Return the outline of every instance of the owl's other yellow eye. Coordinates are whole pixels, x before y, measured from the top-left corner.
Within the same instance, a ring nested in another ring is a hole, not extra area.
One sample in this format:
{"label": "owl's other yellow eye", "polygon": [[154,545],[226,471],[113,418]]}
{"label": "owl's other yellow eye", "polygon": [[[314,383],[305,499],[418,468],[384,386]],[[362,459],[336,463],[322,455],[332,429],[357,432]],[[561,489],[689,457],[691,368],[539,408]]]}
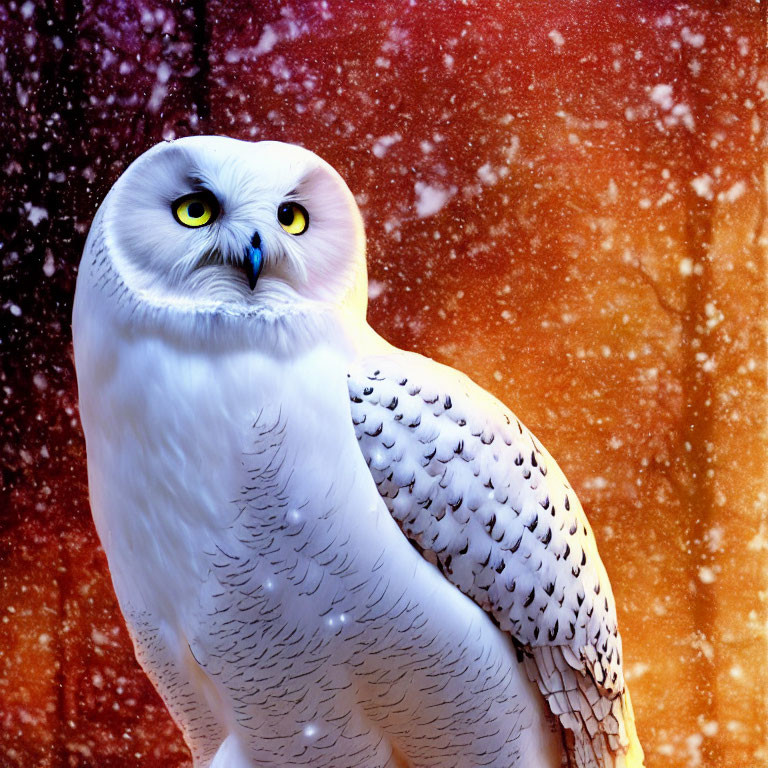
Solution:
{"label": "owl's other yellow eye", "polygon": [[194,228],[203,226],[212,222],[218,214],[218,204],[214,196],[204,191],[183,196],[172,204],[173,215],[179,223],[187,227]]}
{"label": "owl's other yellow eye", "polygon": [[297,203],[285,202],[278,206],[277,213],[278,220],[282,228],[288,233],[294,235],[301,235],[307,230],[309,223],[309,215],[305,208]]}

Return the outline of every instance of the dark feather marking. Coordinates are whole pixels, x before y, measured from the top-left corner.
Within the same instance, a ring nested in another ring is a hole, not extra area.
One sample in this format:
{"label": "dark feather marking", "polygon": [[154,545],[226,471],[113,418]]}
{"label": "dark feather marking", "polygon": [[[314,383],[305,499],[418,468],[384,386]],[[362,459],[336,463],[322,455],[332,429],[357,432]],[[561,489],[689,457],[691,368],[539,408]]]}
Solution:
{"label": "dark feather marking", "polygon": [[554,642],[557,636],[559,629],[559,622],[557,619],[552,629],[548,633],[548,638],[550,642]]}

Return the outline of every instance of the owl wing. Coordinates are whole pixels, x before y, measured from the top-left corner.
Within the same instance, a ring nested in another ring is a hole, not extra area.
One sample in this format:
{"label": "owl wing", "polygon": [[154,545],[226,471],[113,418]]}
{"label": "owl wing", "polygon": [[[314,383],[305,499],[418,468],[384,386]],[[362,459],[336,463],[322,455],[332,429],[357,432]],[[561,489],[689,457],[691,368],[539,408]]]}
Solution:
{"label": "owl wing", "polygon": [[564,728],[570,763],[577,768],[643,766],[643,753],[637,740],[631,703],[623,675],[621,642],[611,587],[591,529],[577,497],[554,460],[510,411],[461,373],[416,354],[398,351],[359,359],[348,373],[351,413],[361,450],[385,503],[407,537],[456,586],[494,617],[501,629],[511,634],[531,680],[536,684]]}

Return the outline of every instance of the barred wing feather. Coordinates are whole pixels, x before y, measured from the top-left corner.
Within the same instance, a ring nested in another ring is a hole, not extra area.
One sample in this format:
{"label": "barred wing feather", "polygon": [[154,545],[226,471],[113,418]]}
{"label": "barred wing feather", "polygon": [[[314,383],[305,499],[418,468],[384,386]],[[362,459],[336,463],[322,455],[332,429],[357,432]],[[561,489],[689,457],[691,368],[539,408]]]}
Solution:
{"label": "barred wing feather", "polygon": [[359,443],[380,493],[405,535],[460,589],[493,616],[500,628],[512,636],[531,680],[535,682],[564,729],[570,764],[576,768],[642,766],[644,757],[635,732],[631,703],[622,672],[622,652],[613,594],[590,527],[576,495],[554,460],[512,413],[463,374],[416,354],[396,351],[359,360],[349,373],[351,413]]}

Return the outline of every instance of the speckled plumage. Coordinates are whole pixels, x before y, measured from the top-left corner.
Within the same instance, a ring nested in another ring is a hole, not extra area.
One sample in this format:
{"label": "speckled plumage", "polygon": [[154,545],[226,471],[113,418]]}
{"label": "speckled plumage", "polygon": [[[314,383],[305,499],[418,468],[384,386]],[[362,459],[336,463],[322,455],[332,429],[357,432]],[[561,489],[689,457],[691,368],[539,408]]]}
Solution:
{"label": "speckled plumage", "polygon": [[514,638],[530,675],[569,734],[576,766],[624,766],[624,754],[636,740],[630,700],[623,678],[621,646],[612,591],[590,527],[576,495],[554,460],[513,414],[460,373],[415,354],[397,351],[358,360],[349,377],[352,418],[360,445],[380,493],[403,531],[441,570],[449,580],[493,616],[499,627]]}
{"label": "speckled plumage", "polygon": [[[113,187],[94,220],[78,277],[73,329],[93,514],[136,653],[187,738],[197,768],[357,767],[558,768],[566,758],[560,724],[575,734],[568,748],[575,767],[620,765],[626,739],[634,736],[621,670],[620,645],[610,589],[578,502],[549,456],[500,405],[457,373],[390,347],[365,324],[365,265],[362,221],[351,194],[334,170],[306,150],[272,142],[250,144],[220,137],[197,137],[157,146],[136,161]],[[173,201],[202,191],[217,198],[218,217],[200,230],[181,227],[170,212]],[[311,226],[297,238],[280,228],[275,212],[287,199],[305,206]],[[243,269],[243,259],[258,234],[265,262],[259,277]]]}

